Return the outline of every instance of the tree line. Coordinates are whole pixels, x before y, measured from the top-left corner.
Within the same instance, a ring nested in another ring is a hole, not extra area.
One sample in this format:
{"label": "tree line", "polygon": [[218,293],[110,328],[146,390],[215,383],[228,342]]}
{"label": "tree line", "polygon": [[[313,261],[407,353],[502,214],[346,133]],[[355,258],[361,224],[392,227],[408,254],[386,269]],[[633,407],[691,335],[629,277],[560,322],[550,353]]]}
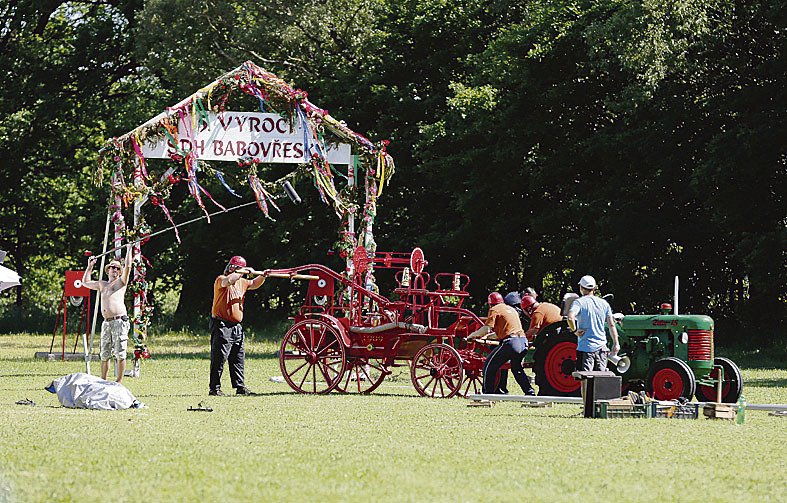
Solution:
{"label": "tree line", "polygon": [[[108,193],[90,182],[103,141],[130,130],[248,58],[309,93],[309,99],[373,140],[388,139],[398,171],[380,200],[375,235],[379,250],[425,249],[430,271],[468,272],[475,308],[482,310],[487,291],[535,288],[544,300],[555,302],[585,274],[593,274],[621,312],[654,312],[658,304],[671,298],[673,277],[681,277],[681,310],[714,316],[721,341],[782,340],[787,314],[787,169],[785,3],[777,0],[531,1],[501,0],[302,0],[265,2],[156,0],[111,0],[103,2],[7,2],[0,10],[0,67],[6,77],[0,96],[0,248],[9,251],[7,263],[24,277],[24,286],[2,295],[2,325],[55,309],[64,269],[84,267],[83,249],[100,250]],[[172,322],[199,326],[210,306],[210,284],[230,254],[243,254],[258,268],[291,266],[314,261],[340,268],[340,258],[329,254],[340,223],[306,183],[298,187],[305,204],[285,207],[274,224],[250,208],[183,229],[180,246],[165,234],[144,246],[157,303],[178,299]],[[253,324],[283,319],[300,300],[298,287],[270,280],[253,299],[262,309],[248,309]],[[198,211],[186,194],[173,191],[171,206],[175,220],[184,221]],[[233,202],[218,184],[210,189],[219,202]],[[167,225],[162,215],[148,211],[154,229]],[[286,166],[269,166],[270,177],[285,173]]]}

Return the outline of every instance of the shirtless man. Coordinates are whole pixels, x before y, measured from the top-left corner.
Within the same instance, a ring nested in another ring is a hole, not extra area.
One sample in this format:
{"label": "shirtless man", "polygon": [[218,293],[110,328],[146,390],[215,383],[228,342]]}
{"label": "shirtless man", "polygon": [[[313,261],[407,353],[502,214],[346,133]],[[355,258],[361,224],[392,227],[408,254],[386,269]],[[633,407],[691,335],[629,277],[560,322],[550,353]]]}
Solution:
{"label": "shirtless man", "polygon": [[124,300],[126,290],[131,269],[132,255],[131,245],[128,245],[124,266],[116,259],[111,260],[106,269],[108,281],[93,281],[91,277],[92,269],[96,261],[96,257],[90,257],[82,279],[84,287],[99,291],[101,296],[101,309],[104,320],[102,324],[100,342],[101,376],[105,381],[108,373],[109,363],[113,349],[118,362],[118,370],[116,381],[120,383],[124,375],[126,364],[126,354],[130,324]]}

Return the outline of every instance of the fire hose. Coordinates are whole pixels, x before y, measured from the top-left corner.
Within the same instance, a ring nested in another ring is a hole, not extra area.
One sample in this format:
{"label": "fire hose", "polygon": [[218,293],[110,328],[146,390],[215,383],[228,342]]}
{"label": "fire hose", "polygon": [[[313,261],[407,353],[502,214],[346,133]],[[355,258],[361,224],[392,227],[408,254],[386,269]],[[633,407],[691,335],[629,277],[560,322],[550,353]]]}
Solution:
{"label": "fire hose", "polygon": [[372,334],[382,332],[396,328],[403,329],[421,334],[426,333],[426,327],[422,325],[402,322],[392,322],[374,327],[350,327],[350,331],[353,333],[368,334]]}

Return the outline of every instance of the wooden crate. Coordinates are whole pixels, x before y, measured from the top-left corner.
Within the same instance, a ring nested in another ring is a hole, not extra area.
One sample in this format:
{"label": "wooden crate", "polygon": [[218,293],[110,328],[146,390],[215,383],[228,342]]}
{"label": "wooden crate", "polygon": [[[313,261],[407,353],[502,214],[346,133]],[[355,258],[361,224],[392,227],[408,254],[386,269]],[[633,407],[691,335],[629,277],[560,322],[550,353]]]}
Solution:
{"label": "wooden crate", "polygon": [[710,419],[715,419],[734,420],[737,414],[737,410],[735,406],[727,404],[715,403],[709,403],[704,406],[703,411],[704,416]]}

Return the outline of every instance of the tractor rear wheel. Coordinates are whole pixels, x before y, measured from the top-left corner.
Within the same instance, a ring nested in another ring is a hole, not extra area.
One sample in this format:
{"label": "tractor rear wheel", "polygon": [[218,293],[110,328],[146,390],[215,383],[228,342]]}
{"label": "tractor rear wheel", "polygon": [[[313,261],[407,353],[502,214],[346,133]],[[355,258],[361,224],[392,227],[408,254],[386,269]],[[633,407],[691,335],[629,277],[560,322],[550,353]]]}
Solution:
{"label": "tractor rear wheel", "polygon": [[577,337],[571,333],[556,333],[551,335],[538,347],[534,356],[534,364],[533,369],[536,375],[536,383],[539,388],[539,396],[581,396],[581,383],[572,376],[576,368]]}
{"label": "tractor rear wheel", "polygon": [[368,394],[375,390],[383,381],[385,377],[389,372],[383,364],[382,360],[378,358],[373,358],[361,357],[359,358],[349,358],[347,362],[347,367],[338,384],[336,390],[343,393],[354,393]]}
{"label": "tractor rear wheel", "polygon": [[457,350],[447,344],[433,343],[425,346],[417,352],[412,361],[411,372],[411,378],[413,385],[418,393],[423,396],[429,396],[435,398],[451,398],[459,392],[463,379],[463,367],[461,358]]}
{"label": "tractor rear wheel", "polygon": [[346,367],[345,346],[339,334],[329,323],[319,319],[305,319],[292,326],[284,336],[279,350],[280,366],[283,377],[293,390],[309,394],[327,394],[338,385]]}
{"label": "tractor rear wheel", "polygon": [[693,372],[689,366],[682,360],[673,357],[669,357],[656,361],[650,368],[646,382],[646,391],[649,395],[658,400],[675,400],[681,397],[691,400],[695,392],[696,382]]}
{"label": "tractor rear wheel", "polygon": [[[722,403],[736,403],[741,395],[743,388],[743,380],[740,370],[735,363],[728,359],[722,357],[718,357],[714,359],[714,366],[721,366],[723,370],[722,395]],[[717,398],[717,390],[715,386],[698,385],[695,394],[698,401],[705,402],[716,402]],[[714,367],[710,375],[711,378],[718,379],[719,369]]]}

